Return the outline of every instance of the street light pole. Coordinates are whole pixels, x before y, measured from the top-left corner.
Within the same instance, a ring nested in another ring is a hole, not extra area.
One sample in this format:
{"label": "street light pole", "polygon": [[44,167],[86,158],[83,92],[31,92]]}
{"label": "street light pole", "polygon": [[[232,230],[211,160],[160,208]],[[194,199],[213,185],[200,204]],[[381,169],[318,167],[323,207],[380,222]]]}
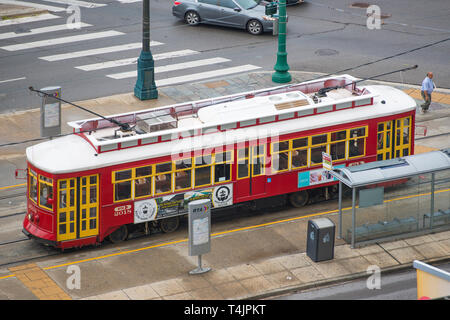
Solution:
{"label": "street light pole", "polygon": [[279,23],[278,44],[277,61],[274,67],[275,71],[272,76],[272,81],[278,83],[286,83],[291,81],[291,76],[289,72],[289,66],[287,62],[286,41],[286,0],[279,0]]}
{"label": "street light pole", "polygon": [[150,7],[149,0],[143,0],[143,31],[142,50],[139,58],[137,62],[137,81],[135,86],[134,91],[135,96],[141,100],[156,99],[158,96],[158,92],[156,88],[154,77],[154,61],[150,49]]}

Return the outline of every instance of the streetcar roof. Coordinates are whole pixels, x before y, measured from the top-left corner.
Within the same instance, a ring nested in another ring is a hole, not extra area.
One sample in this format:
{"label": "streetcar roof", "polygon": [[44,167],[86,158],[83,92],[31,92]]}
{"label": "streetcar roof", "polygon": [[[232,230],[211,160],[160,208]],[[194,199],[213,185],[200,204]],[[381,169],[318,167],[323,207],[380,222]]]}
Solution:
{"label": "streetcar roof", "polygon": [[245,141],[267,138],[276,135],[282,135],[349,123],[407,112],[416,108],[416,102],[410,97],[400,90],[387,86],[376,85],[364,87],[372,93],[374,101],[372,105],[334,111],[301,118],[296,118],[279,122],[272,122],[256,126],[206,134],[200,136],[190,137],[113,151],[98,153],[88,141],[78,135],[71,135],[55,139],[27,148],[27,157],[29,162],[38,168],[49,173],[58,174],[88,170],[131,162],[176,154],[182,154],[192,150],[219,147]]}

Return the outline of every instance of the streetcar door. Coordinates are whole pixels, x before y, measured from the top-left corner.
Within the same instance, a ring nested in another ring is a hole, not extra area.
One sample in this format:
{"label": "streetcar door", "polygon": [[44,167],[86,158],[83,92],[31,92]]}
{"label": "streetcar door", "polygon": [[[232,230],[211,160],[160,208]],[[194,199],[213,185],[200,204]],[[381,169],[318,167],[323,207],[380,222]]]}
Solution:
{"label": "streetcar door", "polygon": [[99,195],[98,180],[98,174],[89,176],[58,180],[58,199],[57,222],[57,241],[61,241],[72,240],[85,237],[94,236],[98,234],[98,213],[99,209],[98,202]]}
{"label": "streetcar door", "polygon": [[258,145],[242,148],[238,148],[237,157],[237,178],[238,182],[237,187],[237,198],[261,194],[265,193],[265,185],[266,181],[265,172],[265,145]]}

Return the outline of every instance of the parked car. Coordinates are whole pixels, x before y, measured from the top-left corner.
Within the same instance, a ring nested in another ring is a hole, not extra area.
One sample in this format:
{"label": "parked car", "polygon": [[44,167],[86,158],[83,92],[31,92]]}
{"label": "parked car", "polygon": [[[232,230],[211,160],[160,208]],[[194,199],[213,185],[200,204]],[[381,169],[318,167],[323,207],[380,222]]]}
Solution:
{"label": "parked car", "polygon": [[232,27],[245,29],[251,34],[258,35],[264,32],[269,32],[273,31],[273,24],[275,18],[265,15],[265,7],[260,0],[175,0],[172,9],[173,15],[183,20],[190,25],[196,25],[200,23]]}

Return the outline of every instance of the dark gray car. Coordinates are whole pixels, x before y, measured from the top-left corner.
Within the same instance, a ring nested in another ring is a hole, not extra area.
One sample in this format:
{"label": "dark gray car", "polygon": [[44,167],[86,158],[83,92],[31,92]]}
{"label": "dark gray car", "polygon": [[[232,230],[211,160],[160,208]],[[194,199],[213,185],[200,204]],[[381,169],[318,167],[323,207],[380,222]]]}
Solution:
{"label": "dark gray car", "polygon": [[183,20],[190,25],[195,25],[202,23],[246,29],[250,33],[257,36],[263,32],[269,32],[273,30],[273,24],[276,19],[265,15],[265,6],[259,4],[260,1],[250,0],[175,0],[172,9],[173,15]]}

